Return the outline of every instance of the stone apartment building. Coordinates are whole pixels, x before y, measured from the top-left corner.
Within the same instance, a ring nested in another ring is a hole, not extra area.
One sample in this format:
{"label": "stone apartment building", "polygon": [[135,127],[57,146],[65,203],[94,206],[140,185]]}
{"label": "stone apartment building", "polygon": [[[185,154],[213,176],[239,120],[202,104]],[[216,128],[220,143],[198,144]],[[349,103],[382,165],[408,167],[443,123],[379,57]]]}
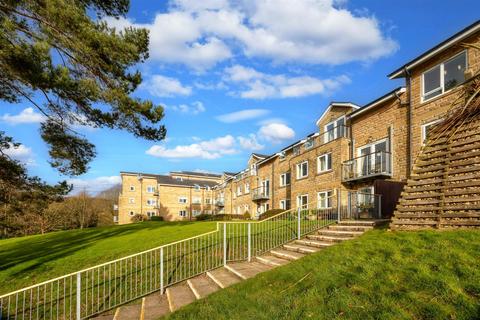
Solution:
{"label": "stone apartment building", "polygon": [[[389,79],[404,79],[406,85],[395,89],[361,107],[351,102],[332,102],[317,120],[317,131],[271,155],[252,154],[244,170],[235,174],[220,174],[209,192],[215,204],[210,212],[217,213],[242,214],[247,211],[254,216],[271,209],[285,209],[308,205],[328,209],[336,199],[336,193],[345,190],[357,190],[367,194],[382,194],[387,201],[382,213],[387,217],[393,212],[396,202],[404,184],[410,176],[415,158],[421,149],[425,138],[434,124],[442,119],[455,101],[462,84],[480,71],[480,50],[468,44],[480,44],[480,21],[477,21],[389,74]],[[178,219],[177,207],[168,210],[167,219]]]}

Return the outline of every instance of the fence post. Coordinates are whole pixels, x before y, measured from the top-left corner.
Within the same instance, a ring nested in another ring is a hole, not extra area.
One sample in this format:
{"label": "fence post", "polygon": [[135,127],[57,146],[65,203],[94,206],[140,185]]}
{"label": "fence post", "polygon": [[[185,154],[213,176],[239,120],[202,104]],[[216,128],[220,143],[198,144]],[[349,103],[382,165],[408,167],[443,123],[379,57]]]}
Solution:
{"label": "fence post", "polygon": [[160,287],[161,291],[160,291],[163,296],[164,290],[164,279],[163,275],[164,271],[163,263],[164,259],[164,251],[162,246],[160,249]]}
{"label": "fence post", "polygon": [[250,263],[251,259],[251,223],[248,223],[248,241],[247,239],[248,243],[248,260]]}
{"label": "fence post", "polygon": [[301,238],[301,207],[299,207],[297,211],[297,239],[300,240]]}
{"label": "fence post", "polygon": [[382,195],[378,195],[378,218],[380,219],[382,218],[381,209]]}
{"label": "fence post", "polygon": [[226,230],[226,223],[223,223],[224,226],[223,231],[223,253],[224,267],[227,263],[227,247]]}
{"label": "fence post", "polygon": [[76,301],[76,318],[77,320],[81,320],[81,273],[77,273],[77,284]]}
{"label": "fence post", "polygon": [[337,223],[340,223],[341,221],[341,193],[340,189],[337,188]]}
{"label": "fence post", "polygon": [[347,193],[347,202],[348,200],[347,208],[348,218],[351,219],[352,217],[352,194],[349,190]]}

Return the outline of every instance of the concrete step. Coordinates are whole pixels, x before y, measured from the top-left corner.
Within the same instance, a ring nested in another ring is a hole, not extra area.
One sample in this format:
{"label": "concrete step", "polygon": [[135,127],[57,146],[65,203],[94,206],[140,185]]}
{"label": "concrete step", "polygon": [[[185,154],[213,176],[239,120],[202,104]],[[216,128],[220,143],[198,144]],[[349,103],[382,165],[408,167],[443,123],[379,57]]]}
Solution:
{"label": "concrete step", "polygon": [[219,287],[224,288],[228,287],[241,281],[241,278],[227,269],[223,267],[207,272],[207,276],[209,276]]}
{"label": "concrete step", "polygon": [[273,255],[268,254],[257,257],[256,256],[256,260],[264,264],[269,265],[274,267],[279,266],[285,265],[285,264],[289,263],[289,260],[283,259],[275,256]]}
{"label": "concrete step", "polygon": [[307,246],[299,244],[294,242],[295,243],[290,243],[283,245],[283,248],[289,251],[293,251],[306,254],[309,254],[317,252],[322,249],[312,246]]}
{"label": "concrete step", "polygon": [[205,274],[202,274],[191,279],[187,280],[187,282],[191,289],[197,299],[200,299],[205,297],[212,293],[217,291],[221,288],[209,277]]}
{"label": "concrete step", "polygon": [[376,221],[372,220],[344,220],[339,223],[338,224],[338,225],[343,226],[349,226],[353,225],[358,226],[372,226],[372,227],[376,225]]}
{"label": "concrete step", "polygon": [[328,236],[315,234],[313,235],[307,235],[307,238],[311,240],[314,240],[328,242],[341,242],[346,240],[350,240],[353,238],[349,237],[344,237],[332,236]]}
{"label": "concrete step", "polygon": [[110,314],[106,315],[100,315],[93,318],[88,319],[90,320],[113,320],[114,318],[114,314]]}
{"label": "concrete step", "polygon": [[328,235],[344,237],[353,237],[361,235],[365,232],[361,231],[353,231],[335,230],[331,230],[328,229],[324,230],[320,230],[316,233],[319,234],[324,235]]}
{"label": "concrete step", "polygon": [[371,230],[375,227],[371,226],[367,226],[349,225],[332,225],[328,227],[328,230],[348,231],[366,231]]}
{"label": "concrete step", "polygon": [[268,271],[274,267],[263,264],[259,262],[254,261],[252,262],[236,262],[226,265],[225,268],[226,268],[241,278],[246,279],[251,278],[262,272]]}
{"label": "concrete step", "polygon": [[196,300],[196,298],[194,294],[186,282],[185,281],[180,283],[166,289],[167,299],[168,297],[169,308],[171,312],[173,312],[186,305]]}
{"label": "concrete step", "polygon": [[127,305],[119,307],[116,312],[114,318],[116,320],[127,320],[140,319],[141,309],[142,305],[140,304],[135,304],[133,305]]}
{"label": "concrete step", "polygon": [[295,243],[305,246],[313,247],[324,248],[334,245],[334,243],[330,242],[319,241],[313,240],[306,238],[307,239],[296,240]]}
{"label": "concrete step", "polygon": [[297,260],[305,256],[306,255],[295,251],[292,251],[284,249],[275,249],[270,251],[271,254],[283,259],[292,260]]}
{"label": "concrete step", "polygon": [[144,303],[144,313],[143,311],[144,316],[143,320],[155,320],[171,312],[170,311],[167,296],[159,293],[155,293],[146,297]]}

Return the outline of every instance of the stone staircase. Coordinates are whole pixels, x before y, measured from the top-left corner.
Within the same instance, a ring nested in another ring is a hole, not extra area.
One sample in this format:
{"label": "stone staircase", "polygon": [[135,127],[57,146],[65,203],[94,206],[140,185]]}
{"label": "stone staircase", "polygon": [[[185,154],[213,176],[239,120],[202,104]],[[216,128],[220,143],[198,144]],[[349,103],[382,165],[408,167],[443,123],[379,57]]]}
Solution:
{"label": "stone staircase", "polygon": [[229,263],[225,266],[210,271],[167,288],[164,295],[159,292],[147,296],[128,305],[121,306],[109,313],[103,314],[91,319],[100,320],[130,320],[134,319],[145,320],[152,320],[157,319],[197,300],[205,297],[214,292],[255,276],[260,273],[267,271],[279,266],[285,265],[292,261],[297,260],[305,256],[341,242],[355,238],[379,224],[386,222],[382,220],[367,220],[363,221],[345,221],[317,231],[299,240],[296,240],[274,249],[263,255],[255,258],[250,262],[246,261]]}

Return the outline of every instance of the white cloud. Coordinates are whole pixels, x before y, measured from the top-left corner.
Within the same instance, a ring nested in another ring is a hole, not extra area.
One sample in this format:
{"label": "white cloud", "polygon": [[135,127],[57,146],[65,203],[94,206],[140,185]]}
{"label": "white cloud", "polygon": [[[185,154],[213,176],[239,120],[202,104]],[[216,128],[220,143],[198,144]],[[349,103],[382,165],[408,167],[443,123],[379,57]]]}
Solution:
{"label": "white cloud", "polygon": [[86,191],[91,194],[96,194],[104,190],[119,184],[121,183],[121,176],[101,176],[94,178],[90,179],[86,179],[76,178],[67,180],[67,183],[73,185],[73,188],[70,194],[76,194],[85,190]]}
{"label": "white cloud", "polygon": [[45,116],[40,113],[36,112],[32,107],[28,107],[23,110],[18,114],[16,115],[12,115],[8,113],[0,117],[1,120],[10,124],[18,124],[35,123],[39,123],[45,120]]}
{"label": "white cloud", "polygon": [[397,43],[384,34],[376,18],[368,14],[349,11],[345,5],[345,1],[333,0],[245,0],[217,1],[171,0],[166,12],[156,14],[154,21],[146,24],[138,24],[126,19],[107,19],[108,24],[121,28],[131,25],[148,28],[150,32],[150,55],[153,60],[169,63],[179,63],[187,65],[194,69],[201,70],[207,69],[220,62],[240,54],[249,57],[264,57],[276,62],[297,62],[334,65],[356,61],[369,61],[392,53],[398,48]]}
{"label": "white cloud", "polygon": [[178,79],[168,77],[160,75],[153,75],[142,85],[152,96],[161,97],[187,96],[192,93],[192,88],[188,86],[184,86]]}
{"label": "white cloud", "polygon": [[195,101],[189,105],[185,104],[176,105],[172,106],[166,106],[166,108],[182,113],[182,114],[195,115],[206,111],[206,109],[203,104],[203,103],[199,101]]}
{"label": "white cloud", "polygon": [[188,145],[179,145],[173,148],[168,148],[163,145],[155,145],[149,148],[146,152],[146,154],[162,158],[178,159],[187,158],[216,159],[224,155],[233,154],[237,152],[235,147],[236,141],[234,137],[229,135],[213,139],[199,142]]}
{"label": "white cloud", "polygon": [[247,150],[256,151],[262,150],[265,146],[259,143],[255,134],[251,134],[247,137],[238,136],[238,140],[242,148]]}
{"label": "white cloud", "polygon": [[251,68],[239,65],[235,65],[224,69],[224,81],[228,82],[232,82],[240,85],[240,91],[232,94],[245,98],[255,99],[278,98],[293,98],[319,94],[328,94],[337,89],[342,85],[350,82],[350,79],[345,75],[329,79],[320,79],[308,76],[288,77],[282,74],[278,75],[273,75],[259,72]]}
{"label": "white cloud", "polygon": [[27,165],[31,166],[36,164],[34,156],[32,149],[22,144],[15,148],[11,144],[9,149],[4,149],[4,153],[11,158],[19,161]]}
{"label": "white cloud", "polygon": [[246,120],[257,118],[268,114],[271,111],[264,109],[245,109],[247,110],[243,110],[226,114],[221,115],[216,117],[216,119],[222,122],[227,123],[233,123]]}
{"label": "white cloud", "polygon": [[284,141],[289,140],[295,137],[295,133],[293,129],[282,123],[272,123],[262,126],[259,130],[258,135],[260,138],[273,143],[279,143]]}

